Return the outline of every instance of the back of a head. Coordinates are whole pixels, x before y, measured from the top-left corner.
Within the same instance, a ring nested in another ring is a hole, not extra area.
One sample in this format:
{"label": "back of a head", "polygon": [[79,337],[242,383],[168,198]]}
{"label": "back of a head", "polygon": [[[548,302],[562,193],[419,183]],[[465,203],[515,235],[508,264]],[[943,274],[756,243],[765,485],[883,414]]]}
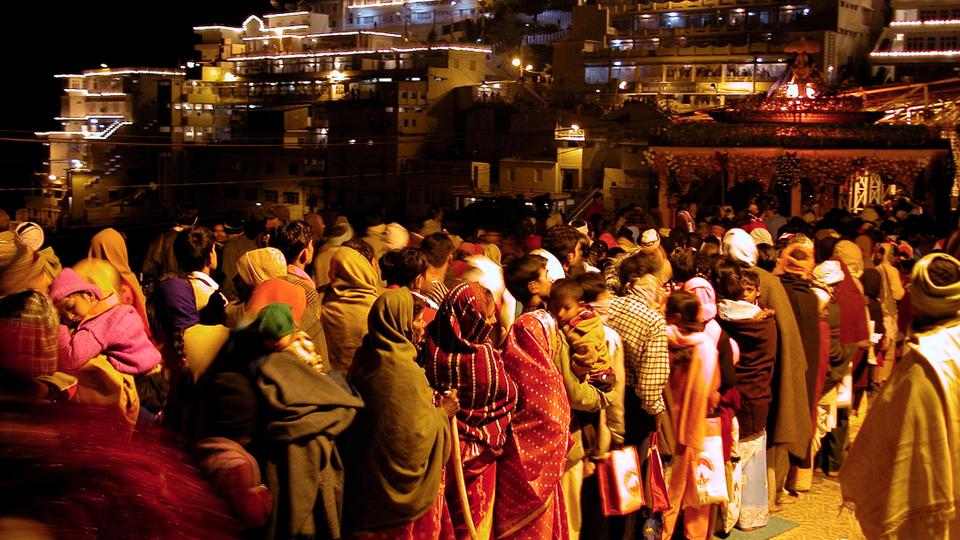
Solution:
{"label": "back of a head", "polygon": [[741,275],[742,269],[739,263],[728,258],[722,258],[715,264],[713,275],[713,285],[719,299],[736,300],[740,300],[743,296],[744,291],[741,279]]}
{"label": "back of a head", "polygon": [[698,325],[698,317],[700,309],[700,302],[696,295],[685,291],[680,290],[672,292],[667,300],[666,309],[666,313],[669,319],[671,315],[678,316],[677,325],[684,330],[696,330]]}
{"label": "back of a head", "polygon": [[179,269],[183,272],[201,271],[206,265],[215,243],[214,235],[210,230],[204,227],[195,227],[190,229],[184,229],[177,234],[173,244],[173,250]]}
{"label": "back of a head", "polygon": [[311,226],[303,220],[296,220],[284,223],[278,227],[270,237],[269,242],[270,246],[279,250],[284,256],[288,264],[294,263],[301,252],[309,246],[312,240],[313,231]]}
{"label": "back of a head", "polygon": [[699,250],[703,243],[703,238],[700,234],[696,233],[688,233],[687,247],[691,248],[695,250]]}
{"label": "back of a head", "polygon": [[581,233],[574,228],[568,225],[557,225],[548,230],[542,241],[542,245],[545,250],[552,254],[564,264],[566,265],[569,255],[575,252],[577,246],[581,240]]}
{"label": "back of a head", "polygon": [[640,251],[622,260],[620,264],[619,271],[620,282],[625,286],[633,280],[644,276],[648,274],[653,274],[658,273],[662,265],[662,262],[657,252],[647,251]]}
{"label": "back of a head", "polygon": [[584,296],[584,291],[579,281],[575,278],[565,278],[557,281],[552,284],[550,294],[551,305],[555,302],[571,302],[576,303],[582,301]]}
{"label": "back of a head", "polygon": [[588,303],[595,302],[601,295],[607,291],[606,283],[602,274],[598,272],[585,272],[575,276],[583,292],[582,298],[583,302]]}
{"label": "back of a head", "polygon": [[757,245],[758,256],[757,265],[758,267],[772,273],[777,263],[777,251],[771,244],[762,243]]}
{"label": "back of a head", "polygon": [[633,230],[628,227],[624,226],[625,227],[621,227],[617,234],[617,238],[622,238],[630,240],[632,242],[636,243],[637,239],[634,234]]}
{"label": "back of a head", "polygon": [[411,286],[417,278],[425,273],[427,269],[427,259],[423,252],[414,248],[406,248],[398,250],[387,251],[380,257],[379,262],[382,277],[388,286]]}
{"label": "back of a head", "polygon": [[348,240],[341,245],[345,247],[353,249],[360,253],[366,260],[371,261],[374,259],[375,253],[373,247],[366,241],[359,237],[355,237],[349,240]]}
{"label": "back of a head", "polygon": [[432,267],[437,268],[441,267],[447,263],[454,251],[453,241],[446,234],[438,232],[428,235],[421,241],[419,249],[424,253],[428,262]]}
{"label": "back of a head", "polygon": [[529,283],[538,280],[540,275],[541,270],[545,270],[547,265],[547,259],[541,256],[533,254],[526,254],[515,259],[508,264],[504,270],[505,287],[518,302],[525,305],[531,300],[532,294],[529,289]]}
{"label": "back of a head", "polygon": [[196,224],[198,218],[199,212],[197,208],[191,205],[182,205],[178,210],[175,219],[176,224],[183,227],[190,227]]}
{"label": "back of a head", "polygon": [[672,267],[675,281],[683,283],[696,276],[697,271],[696,258],[697,252],[691,248],[678,247],[674,249],[670,256],[670,263]]}

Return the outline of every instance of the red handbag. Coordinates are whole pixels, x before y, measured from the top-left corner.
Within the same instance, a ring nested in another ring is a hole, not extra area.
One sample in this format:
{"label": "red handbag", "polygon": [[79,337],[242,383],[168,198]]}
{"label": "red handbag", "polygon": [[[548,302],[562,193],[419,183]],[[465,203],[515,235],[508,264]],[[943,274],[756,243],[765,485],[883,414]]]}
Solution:
{"label": "red handbag", "polygon": [[624,515],[637,511],[644,505],[643,488],[640,472],[640,463],[636,448],[632,446],[627,446],[620,450],[612,451],[603,459],[597,463],[597,475],[602,509],[604,516]]}
{"label": "red handbag", "polygon": [[648,452],[648,466],[647,483],[650,496],[649,507],[655,512],[661,512],[669,509],[670,505],[661,456],[658,447],[658,434],[653,432]]}

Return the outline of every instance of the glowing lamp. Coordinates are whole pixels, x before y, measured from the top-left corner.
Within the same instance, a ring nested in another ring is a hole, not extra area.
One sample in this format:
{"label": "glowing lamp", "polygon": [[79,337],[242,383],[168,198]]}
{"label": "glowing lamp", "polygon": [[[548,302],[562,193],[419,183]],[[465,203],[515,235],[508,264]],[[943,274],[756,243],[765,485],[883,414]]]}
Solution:
{"label": "glowing lamp", "polygon": [[49,180],[52,181],[58,180],[56,179],[58,178],[56,175],[50,174],[48,177]]}
{"label": "glowing lamp", "polygon": [[618,86],[619,89],[622,90],[626,89],[627,85],[627,81],[621,81]]}
{"label": "glowing lamp", "polygon": [[517,57],[516,57],[511,60],[511,64],[515,67],[520,67],[521,63],[521,60]]}
{"label": "glowing lamp", "polygon": [[534,67],[532,64],[529,64],[524,68],[528,71],[533,71]]}

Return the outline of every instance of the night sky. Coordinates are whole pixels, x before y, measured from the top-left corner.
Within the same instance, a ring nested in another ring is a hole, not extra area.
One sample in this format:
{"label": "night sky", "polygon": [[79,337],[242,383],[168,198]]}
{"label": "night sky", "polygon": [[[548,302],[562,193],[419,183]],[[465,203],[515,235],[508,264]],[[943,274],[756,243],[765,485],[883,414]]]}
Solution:
{"label": "night sky", "polygon": [[[46,2],[21,2],[5,7],[6,63],[7,74],[2,85],[4,112],[0,126],[0,138],[32,138],[33,132],[60,128],[52,117],[58,116],[62,82],[53,78],[56,73],[72,73],[99,67],[102,62],[111,67],[135,66],[173,68],[192,58],[194,39],[192,26],[208,24],[239,25],[247,15],[275,12],[268,0],[169,0],[161,2],[138,2],[111,0],[73,1],[55,0]],[[26,186],[45,158],[45,147],[37,143],[0,142],[0,187]],[[11,213],[21,204],[20,198],[7,193],[0,193],[0,207]]]}

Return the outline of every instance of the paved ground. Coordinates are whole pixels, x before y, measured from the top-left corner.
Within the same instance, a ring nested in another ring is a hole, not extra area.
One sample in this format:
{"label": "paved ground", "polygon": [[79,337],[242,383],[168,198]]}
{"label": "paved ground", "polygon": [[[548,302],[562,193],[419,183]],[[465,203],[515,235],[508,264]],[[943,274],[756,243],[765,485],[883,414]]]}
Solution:
{"label": "paved ground", "polygon": [[815,484],[811,492],[801,494],[799,499],[795,504],[785,505],[782,511],[777,515],[785,519],[799,523],[799,526],[785,533],[775,537],[777,540],[784,539],[798,540],[802,539],[833,540],[845,539],[850,540],[864,538],[852,513],[848,510],[840,511],[841,499],[839,481],[818,475],[817,480],[824,480],[819,484]]}
{"label": "paved ground", "polygon": [[[852,512],[846,509],[841,512],[841,497],[839,480],[835,478],[828,478],[818,473],[814,478],[822,483],[813,485],[812,491],[801,494],[796,504],[785,505],[782,511],[777,516],[799,523],[798,527],[775,537],[778,540],[859,540],[864,538]],[[851,417],[850,428],[850,443],[856,437],[866,411],[867,398],[864,398],[859,415]]]}

